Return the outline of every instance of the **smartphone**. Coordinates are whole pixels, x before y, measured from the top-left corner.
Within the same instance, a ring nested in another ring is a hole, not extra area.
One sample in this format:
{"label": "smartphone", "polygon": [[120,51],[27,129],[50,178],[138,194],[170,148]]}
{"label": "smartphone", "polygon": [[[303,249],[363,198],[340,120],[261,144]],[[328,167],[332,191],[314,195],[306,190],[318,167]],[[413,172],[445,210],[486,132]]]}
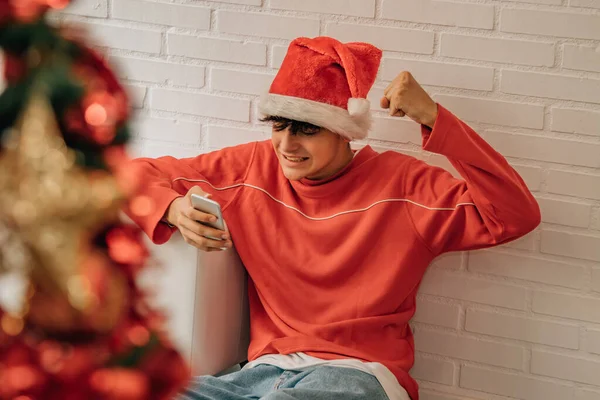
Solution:
{"label": "smartphone", "polygon": [[[196,209],[202,212],[216,216],[217,220],[214,222],[200,222],[203,224],[219,230],[226,231],[226,226],[222,214],[221,208],[219,204],[215,201],[202,196],[195,194],[191,194],[191,200],[192,206]],[[210,239],[217,240],[222,240],[221,238],[217,238],[209,237]]]}

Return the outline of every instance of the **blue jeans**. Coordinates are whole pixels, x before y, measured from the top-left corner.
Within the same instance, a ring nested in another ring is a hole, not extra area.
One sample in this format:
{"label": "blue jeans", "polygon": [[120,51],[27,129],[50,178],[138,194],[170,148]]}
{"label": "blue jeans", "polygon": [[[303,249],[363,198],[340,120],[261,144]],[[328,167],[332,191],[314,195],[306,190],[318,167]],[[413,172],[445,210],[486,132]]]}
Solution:
{"label": "blue jeans", "polygon": [[348,368],[325,366],[317,366],[301,371],[283,370],[277,367],[269,365],[258,365],[258,366],[219,377],[205,376],[197,377],[192,380],[191,385],[180,394],[179,400],[245,400],[254,399],[277,400],[345,400],[361,399],[378,400],[389,400],[378,380],[373,376],[364,372]]}

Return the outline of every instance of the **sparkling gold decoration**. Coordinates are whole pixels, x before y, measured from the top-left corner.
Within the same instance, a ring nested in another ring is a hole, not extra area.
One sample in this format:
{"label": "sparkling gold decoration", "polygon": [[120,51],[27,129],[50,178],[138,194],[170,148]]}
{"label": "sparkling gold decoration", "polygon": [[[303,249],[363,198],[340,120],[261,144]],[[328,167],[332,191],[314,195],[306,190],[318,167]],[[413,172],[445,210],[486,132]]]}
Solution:
{"label": "sparkling gold decoration", "polygon": [[75,153],[66,146],[61,134],[52,109],[46,98],[39,94],[34,94],[19,121],[8,135],[0,155],[0,270],[12,268],[30,276],[33,283],[45,292],[64,296],[75,309],[82,311],[95,301],[89,278],[82,271],[87,256],[92,250],[91,239],[98,229],[117,219],[122,197],[114,177],[107,171],[86,171],[75,164]]}

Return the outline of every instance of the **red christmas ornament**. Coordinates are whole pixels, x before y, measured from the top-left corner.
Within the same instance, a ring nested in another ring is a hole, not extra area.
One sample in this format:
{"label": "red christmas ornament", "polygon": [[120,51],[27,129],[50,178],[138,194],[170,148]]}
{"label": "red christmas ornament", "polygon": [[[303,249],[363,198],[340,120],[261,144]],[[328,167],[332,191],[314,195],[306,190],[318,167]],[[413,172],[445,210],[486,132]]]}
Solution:
{"label": "red christmas ornament", "polygon": [[21,58],[9,53],[4,53],[4,77],[8,84],[15,84],[19,82],[25,75],[27,70],[27,65],[25,60]]}
{"label": "red christmas ornament", "polygon": [[25,344],[22,340],[13,343],[2,355],[2,363],[0,363],[0,399],[13,399],[19,396],[31,396],[35,398],[41,394],[48,381],[46,374],[38,367],[35,351]]}
{"label": "red christmas ornament", "polygon": [[91,388],[104,398],[118,400],[143,400],[152,398],[149,388],[150,388],[149,377],[140,372],[121,368],[106,368],[97,370],[91,375],[90,380]]}
{"label": "red christmas ornament", "polygon": [[92,50],[78,43],[81,53],[73,68],[73,72],[84,86],[86,93],[82,102],[70,109],[65,117],[66,124],[69,131],[79,134],[87,139],[100,145],[108,145],[114,140],[117,130],[122,126],[129,116],[128,100],[124,90],[102,57]]}
{"label": "red christmas ornament", "polygon": [[126,265],[129,270],[132,277],[137,273],[139,269],[143,267],[149,255],[148,251],[144,245],[141,238],[142,232],[137,226],[129,225],[124,225],[111,229],[106,236],[106,242],[108,249],[108,253],[112,260],[120,264]]}
{"label": "red christmas ornament", "polygon": [[4,23],[10,21],[15,21],[25,23],[33,22],[41,17],[50,9],[63,9],[72,1],[68,0],[0,0],[0,23]]}

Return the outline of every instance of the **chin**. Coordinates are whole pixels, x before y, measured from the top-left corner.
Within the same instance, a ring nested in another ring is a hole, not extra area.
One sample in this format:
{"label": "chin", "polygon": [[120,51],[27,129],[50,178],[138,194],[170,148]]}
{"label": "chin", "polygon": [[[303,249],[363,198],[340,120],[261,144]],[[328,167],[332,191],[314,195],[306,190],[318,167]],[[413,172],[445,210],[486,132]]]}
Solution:
{"label": "chin", "polygon": [[283,172],[283,173],[286,178],[291,181],[298,181],[306,177],[306,174],[301,172],[302,171],[294,171],[286,170],[284,167]]}
{"label": "chin", "polygon": [[280,164],[280,167],[283,174],[288,180],[293,181],[298,181],[306,177],[309,173],[310,169],[308,168],[291,168]]}

